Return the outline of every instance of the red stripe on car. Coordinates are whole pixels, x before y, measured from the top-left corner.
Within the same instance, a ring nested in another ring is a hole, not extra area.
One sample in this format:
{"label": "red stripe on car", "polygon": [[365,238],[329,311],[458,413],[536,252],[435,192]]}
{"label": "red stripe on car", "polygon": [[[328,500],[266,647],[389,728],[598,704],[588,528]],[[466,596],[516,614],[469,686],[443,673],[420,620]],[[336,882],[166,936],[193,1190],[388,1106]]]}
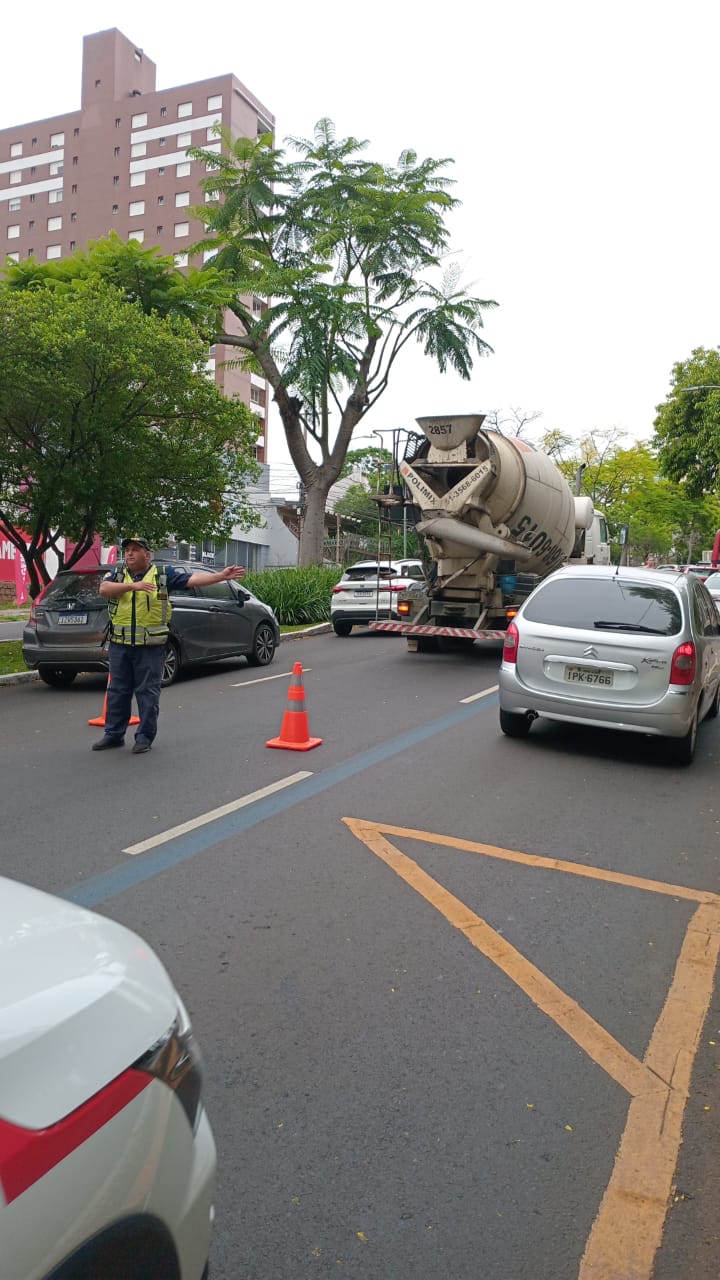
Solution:
{"label": "red stripe on car", "polygon": [[97,1132],[141,1093],[151,1082],[151,1078],[131,1067],[115,1079],[105,1088],[56,1124],[41,1130],[31,1130],[11,1123],[0,1118],[0,1184],[8,1205]]}

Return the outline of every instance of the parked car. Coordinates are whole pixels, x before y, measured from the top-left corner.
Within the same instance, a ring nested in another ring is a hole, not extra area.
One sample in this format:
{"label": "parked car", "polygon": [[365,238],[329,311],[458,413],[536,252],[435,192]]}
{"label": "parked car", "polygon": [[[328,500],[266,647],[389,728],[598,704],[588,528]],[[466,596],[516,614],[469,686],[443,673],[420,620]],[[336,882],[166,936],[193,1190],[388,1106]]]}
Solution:
{"label": "parked car", "polygon": [[365,625],[374,620],[398,620],[397,601],[399,593],[405,590],[411,581],[424,581],[423,562],[418,559],[401,559],[387,561],[369,560],[360,562],[346,569],[338,584],[333,589],[331,604],[331,621],[336,635],[345,637],[349,635],[354,625]]}
{"label": "parked car", "polygon": [[712,565],[707,563],[687,565],[665,564],[656,566],[657,570],[665,572],[692,574],[704,582],[713,571]]}
{"label": "parked car", "polygon": [[[280,641],[279,623],[273,611],[238,582],[224,581],[170,594],[173,609],[162,684],[171,685],[185,666],[245,655],[249,664],[263,666],[271,662]],[[37,669],[41,678],[52,687],[67,687],[80,672],[108,670],[108,652],[102,641],[108,621],[107,602],[99,594],[100,581],[112,566],[63,570],[43,591],[33,605],[22,638],[23,657],[29,669]],[[206,566],[188,562],[173,562],[175,566],[197,572],[212,573]]]}
{"label": "parked car", "polygon": [[720,612],[720,572],[712,572],[705,580],[704,584]]}
{"label": "parked car", "polygon": [[0,878],[0,1272],[9,1280],[196,1280],[205,1276],[212,1229],[216,1155],[214,1139],[202,1101],[202,1063],[185,1008],[160,960],[140,937],[108,919],[9,879]]}
{"label": "parked car", "polygon": [[666,737],[670,752],[678,763],[689,763],[693,758],[699,721],[718,714],[720,694],[720,619],[706,587],[692,574],[660,572],[646,569],[592,566],[561,568],[538,585],[522,606],[506,634],[499,680],[500,727],[509,737],[525,737],[537,717]]}

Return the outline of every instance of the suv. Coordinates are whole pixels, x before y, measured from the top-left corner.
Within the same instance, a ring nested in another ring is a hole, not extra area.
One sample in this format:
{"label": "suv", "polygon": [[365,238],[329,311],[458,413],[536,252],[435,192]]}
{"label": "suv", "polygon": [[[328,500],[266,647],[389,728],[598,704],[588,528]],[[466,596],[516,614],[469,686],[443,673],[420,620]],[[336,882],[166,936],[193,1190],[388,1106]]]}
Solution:
{"label": "suv", "polygon": [[535,588],[507,629],[499,680],[500,728],[511,737],[525,737],[537,717],[665,737],[675,762],[689,764],[694,755],[698,725],[703,718],[716,716],[720,707],[720,619],[706,586],[690,573],[596,566],[558,569]]}
{"label": "suv", "polygon": [[[272,610],[236,581],[223,581],[171,594],[172,614],[162,682],[163,686],[171,685],[183,666],[245,655],[249,664],[262,666],[271,663],[280,640],[279,623]],[[107,601],[99,595],[99,584],[114,565],[62,570],[35,600],[22,639],[22,651],[27,667],[37,670],[42,680],[54,687],[67,687],[80,672],[108,671],[108,652],[103,640],[108,621]],[[173,566],[196,572],[213,572],[205,566],[189,562],[173,562]]]}
{"label": "suv", "polygon": [[201,1099],[202,1065],[186,1011],[159,959],[141,938],[113,921],[12,880],[0,877],[0,1274],[10,1280],[199,1280],[205,1276],[212,1230],[216,1154],[213,1136]]}
{"label": "suv", "polygon": [[336,635],[344,637],[349,636],[354,625],[366,625],[375,620],[398,620],[400,616],[397,610],[398,595],[414,581],[424,582],[423,562],[418,559],[401,559],[389,561],[372,560],[360,562],[346,569],[338,584],[334,587],[331,604],[331,621]]}

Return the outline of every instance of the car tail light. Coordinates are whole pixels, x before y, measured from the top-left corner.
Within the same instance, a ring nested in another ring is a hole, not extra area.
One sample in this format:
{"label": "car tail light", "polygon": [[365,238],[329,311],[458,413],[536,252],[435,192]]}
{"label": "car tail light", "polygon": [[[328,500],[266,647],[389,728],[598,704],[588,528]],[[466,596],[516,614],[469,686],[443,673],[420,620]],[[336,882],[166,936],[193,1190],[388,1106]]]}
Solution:
{"label": "car tail light", "polygon": [[672,659],[670,677],[670,684],[685,686],[692,684],[696,673],[696,650],[693,642],[685,642],[677,647]]}
{"label": "car tail light", "polygon": [[503,662],[515,664],[517,660],[517,651],[519,640],[519,632],[515,623],[511,621],[508,626],[505,637],[502,655]]}
{"label": "car tail light", "polygon": [[36,606],[40,603],[50,587],[51,583],[47,583],[42,589],[38,595],[31,604],[28,622],[29,626],[37,626]]}
{"label": "car tail light", "polygon": [[150,1048],[134,1065],[136,1069],[161,1081],[175,1092],[194,1132],[200,1111],[203,1075],[202,1060],[188,1016],[183,1006],[178,1004],[178,1017],[167,1033]]}
{"label": "car tail light", "polygon": [[332,594],[342,593],[345,589],[343,586],[337,585],[332,588]]}

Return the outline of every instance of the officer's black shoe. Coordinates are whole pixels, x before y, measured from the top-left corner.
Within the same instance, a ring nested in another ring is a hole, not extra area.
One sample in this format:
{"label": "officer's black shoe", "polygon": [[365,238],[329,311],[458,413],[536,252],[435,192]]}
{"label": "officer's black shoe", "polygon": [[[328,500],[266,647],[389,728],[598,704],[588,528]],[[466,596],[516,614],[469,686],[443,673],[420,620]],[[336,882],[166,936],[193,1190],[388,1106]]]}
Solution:
{"label": "officer's black shoe", "polygon": [[104,737],[93,744],[91,749],[94,751],[102,751],[110,749],[119,748],[124,746],[124,740]]}
{"label": "officer's black shoe", "polygon": [[139,740],[134,743],[132,750],[132,754],[140,754],[148,752],[151,748],[151,743],[142,740]]}

